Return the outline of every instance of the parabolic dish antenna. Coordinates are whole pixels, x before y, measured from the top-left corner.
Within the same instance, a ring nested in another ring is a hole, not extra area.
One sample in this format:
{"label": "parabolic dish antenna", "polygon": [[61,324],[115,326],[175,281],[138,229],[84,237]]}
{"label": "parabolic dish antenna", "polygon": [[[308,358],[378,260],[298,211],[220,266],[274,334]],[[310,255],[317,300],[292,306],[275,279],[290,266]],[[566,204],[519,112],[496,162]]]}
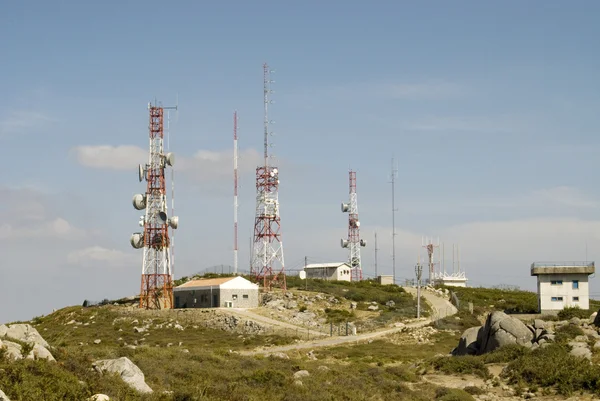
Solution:
{"label": "parabolic dish antenna", "polygon": [[139,180],[140,182],[143,181],[144,177],[144,169],[142,165],[143,164],[139,164]]}

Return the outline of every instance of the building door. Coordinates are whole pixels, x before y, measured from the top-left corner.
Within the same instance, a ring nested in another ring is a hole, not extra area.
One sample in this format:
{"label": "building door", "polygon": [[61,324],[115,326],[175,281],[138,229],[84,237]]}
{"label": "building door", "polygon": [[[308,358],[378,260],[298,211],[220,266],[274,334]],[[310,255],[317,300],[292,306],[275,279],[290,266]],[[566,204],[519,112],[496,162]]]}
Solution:
{"label": "building door", "polygon": [[175,308],[179,308],[180,306],[180,300],[179,296],[175,296]]}
{"label": "building door", "polygon": [[219,306],[218,294],[213,294],[213,301],[212,306],[215,307],[219,307],[220,305]]}

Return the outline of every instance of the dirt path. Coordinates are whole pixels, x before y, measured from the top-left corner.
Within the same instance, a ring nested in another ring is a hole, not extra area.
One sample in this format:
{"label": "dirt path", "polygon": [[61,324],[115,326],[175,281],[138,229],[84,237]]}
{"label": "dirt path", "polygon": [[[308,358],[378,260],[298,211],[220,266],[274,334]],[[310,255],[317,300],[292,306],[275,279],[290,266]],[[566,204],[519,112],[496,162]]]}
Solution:
{"label": "dirt path", "polygon": [[[432,322],[432,318],[423,318],[419,321],[415,321],[399,327],[361,334],[356,336],[328,337],[317,340],[304,342],[290,345],[273,347],[266,349],[261,349],[249,351],[243,351],[239,353],[244,355],[269,354],[279,352],[285,352],[293,350],[312,348],[333,346],[345,344],[357,344],[375,338],[395,333],[401,331],[404,327],[415,328],[426,326]],[[434,317],[439,318],[449,316],[454,314],[458,311],[449,301],[434,294],[423,291],[422,295],[432,307]],[[408,293],[413,294],[413,288],[405,287]],[[416,295],[416,289],[414,289],[414,295]]]}
{"label": "dirt path", "polygon": [[244,318],[256,321],[256,322],[268,325],[274,328],[281,328],[286,330],[295,331],[303,335],[308,335],[311,337],[324,337],[329,335],[322,332],[308,329],[308,328],[284,322],[260,315],[248,309],[228,308],[224,308],[220,311],[227,313],[235,314]]}
{"label": "dirt path", "polygon": [[[457,308],[448,300],[428,291],[421,290],[421,295],[427,302],[431,307],[433,311],[433,320],[436,320],[451,316],[457,313]],[[406,291],[416,297],[417,293],[417,289],[413,287],[403,287]]]}

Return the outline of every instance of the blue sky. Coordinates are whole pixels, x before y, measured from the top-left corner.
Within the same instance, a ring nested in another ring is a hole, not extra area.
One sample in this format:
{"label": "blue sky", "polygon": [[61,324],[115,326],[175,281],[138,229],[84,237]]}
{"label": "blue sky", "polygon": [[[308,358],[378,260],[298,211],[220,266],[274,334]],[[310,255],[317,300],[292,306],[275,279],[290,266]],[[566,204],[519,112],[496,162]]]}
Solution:
{"label": "blue sky", "polygon": [[[176,6],[156,1],[54,2],[26,1],[4,5],[0,18],[0,92],[0,154],[9,170],[0,183],[3,198],[0,248],[3,257],[0,298],[5,303],[23,293],[15,284],[25,281],[48,302],[25,301],[13,310],[0,312],[0,320],[22,319],[86,299],[125,296],[138,291],[141,253],[128,246],[129,233],[136,231],[138,214],[131,206],[131,195],[144,190],[136,178],[136,164],[144,160],[147,143],[147,103],[156,98],[171,106],[179,99],[180,112],[171,118],[172,149],[176,154],[176,208],[181,221],[176,237],[176,277],[219,264],[231,264],[231,187],[232,111],[239,110],[242,181],[240,205],[240,262],[247,265],[247,238],[252,230],[254,203],[254,166],[259,162],[262,140],[262,62],[268,62],[275,71],[272,113],[276,135],[274,152],[281,167],[281,208],[286,266],[297,269],[306,255],[313,261],[344,260],[338,239],[345,235],[346,216],[339,213],[339,203],[347,198],[347,167],[357,170],[362,235],[370,244],[363,251],[364,272],[373,274],[373,233],[378,231],[380,272],[391,270],[390,158],[395,155],[399,171],[397,183],[398,277],[410,277],[422,235],[440,236],[446,244],[461,243],[463,265],[473,285],[517,284],[530,290],[536,287],[527,267],[536,259],[578,260],[596,255],[600,238],[600,194],[595,183],[600,82],[596,76],[600,63],[597,48],[599,3],[591,1],[476,2],[306,1],[294,5],[271,1],[178,2]],[[213,162],[203,159],[199,151],[212,152]]]}

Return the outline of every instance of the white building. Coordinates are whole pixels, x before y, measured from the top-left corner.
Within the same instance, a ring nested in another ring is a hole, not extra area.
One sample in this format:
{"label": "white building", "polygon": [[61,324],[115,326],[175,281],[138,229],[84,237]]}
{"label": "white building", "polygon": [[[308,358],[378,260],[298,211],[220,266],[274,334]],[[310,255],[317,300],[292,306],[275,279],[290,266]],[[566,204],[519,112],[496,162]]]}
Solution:
{"label": "white building", "polygon": [[582,309],[589,309],[589,283],[588,276],[595,273],[595,266],[594,262],[536,262],[531,265],[531,276],[537,276],[538,300],[538,308],[540,313],[556,313],[566,307],[572,307],[577,306]]}
{"label": "white building", "polygon": [[351,281],[351,268],[349,264],[345,262],[343,263],[325,263],[309,264],[304,268],[307,278],[343,281]]}
{"label": "white building", "polygon": [[225,307],[242,308],[254,308],[258,307],[259,299],[259,286],[240,276],[228,277],[192,280],[174,288],[175,308],[221,308]]}
{"label": "white building", "polygon": [[468,280],[464,272],[460,272],[458,273],[450,273],[436,274],[434,278],[434,285],[442,285],[450,287],[467,287],[467,282]]}

